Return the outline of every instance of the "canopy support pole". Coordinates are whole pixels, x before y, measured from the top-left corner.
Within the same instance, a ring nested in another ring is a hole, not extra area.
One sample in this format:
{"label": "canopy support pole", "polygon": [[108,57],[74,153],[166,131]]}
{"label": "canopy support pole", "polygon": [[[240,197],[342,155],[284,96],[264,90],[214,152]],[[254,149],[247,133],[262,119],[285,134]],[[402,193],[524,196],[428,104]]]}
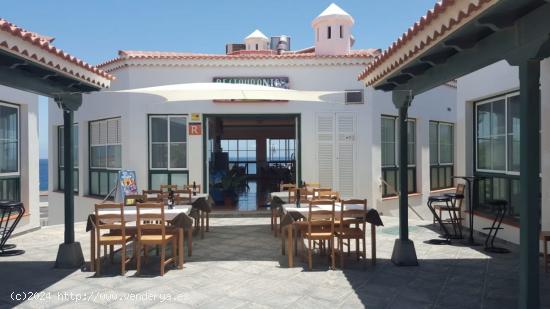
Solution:
{"label": "canopy support pole", "polygon": [[519,65],[520,93],[520,202],[520,297],[519,308],[536,308],[540,307],[539,274],[539,244],[540,222],[540,185],[539,181],[540,161],[540,97],[540,59],[527,59]]}
{"label": "canopy support pole", "polygon": [[395,240],[391,261],[398,266],[417,266],[418,262],[415,249],[414,244],[409,238],[408,219],[408,138],[407,126],[408,109],[413,99],[412,92],[407,90],[393,91],[392,96],[393,103],[399,111],[399,161],[399,214],[399,238]]}
{"label": "canopy support pole", "polygon": [[81,95],[68,95],[62,96],[55,99],[58,104],[62,109],[63,113],[64,135],[64,208],[65,215],[64,220],[65,225],[64,236],[64,243],[60,244],[55,265],[56,268],[67,268],[72,269],[81,267],[84,263],[83,253],[79,242],[75,242],[74,229],[74,167],[73,146],[74,142],[73,131],[73,118],[74,110],[78,108],[82,100]]}

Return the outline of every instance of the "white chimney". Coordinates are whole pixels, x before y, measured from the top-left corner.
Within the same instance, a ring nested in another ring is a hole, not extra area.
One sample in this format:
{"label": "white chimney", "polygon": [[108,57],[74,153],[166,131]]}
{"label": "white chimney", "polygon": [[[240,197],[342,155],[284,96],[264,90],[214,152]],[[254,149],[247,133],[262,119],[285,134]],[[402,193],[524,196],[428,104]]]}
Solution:
{"label": "white chimney", "polygon": [[328,8],[323,11],[320,15],[313,20],[312,25],[315,36],[315,53],[318,55],[342,55],[349,54],[351,48],[352,40],[351,30],[354,23],[354,18],[334,3],[332,3]]}

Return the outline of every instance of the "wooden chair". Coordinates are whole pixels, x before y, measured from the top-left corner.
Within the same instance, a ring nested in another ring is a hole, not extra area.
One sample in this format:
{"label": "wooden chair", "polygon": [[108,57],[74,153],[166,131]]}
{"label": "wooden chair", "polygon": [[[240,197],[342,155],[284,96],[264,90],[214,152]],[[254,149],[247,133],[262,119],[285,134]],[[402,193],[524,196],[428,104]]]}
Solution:
{"label": "wooden chair", "polygon": [[[338,248],[341,268],[344,269],[344,240],[347,240],[347,252],[350,256],[350,240],[354,239],[356,243],[356,251],[357,261],[362,256],[366,266],[366,242],[365,238],[366,228],[367,200],[351,199],[349,200],[341,200],[341,206],[340,215],[338,219],[338,223],[335,229],[335,235],[338,241]],[[362,209],[350,209],[348,205],[362,205]],[[361,241],[362,248],[360,251],[360,242]]]}
{"label": "wooden chair", "polygon": [[339,192],[334,191],[322,190],[324,191],[319,191],[317,192],[317,196],[313,197],[316,199],[332,199],[336,201],[338,201],[340,200],[340,196]]}
{"label": "wooden chair", "polygon": [[[95,220],[96,242],[96,248],[97,258],[95,259],[96,265],[96,275],[100,276],[101,254],[101,246],[104,246],[104,255],[107,255],[107,246],[110,246],[110,257],[112,263],[114,259],[114,245],[122,245],[121,254],[121,273],[123,276],[126,271],[126,265],[131,259],[126,257],[126,247],[127,243],[133,240],[133,236],[127,234],[124,216],[124,206],[120,203],[107,203],[105,204],[95,204]],[[101,230],[108,230],[110,231],[104,234]],[[106,210],[110,213],[99,213]]]}
{"label": "wooden chair", "polygon": [[[309,209],[307,217],[307,224],[301,225],[301,230],[302,246],[305,238],[307,241],[308,267],[310,271],[312,268],[312,260],[313,244],[315,241],[322,242],[328,241],[329,245],[331,264],[331,268],[335,269],[335,263],[334,236],[335,230],[335,204],[334,200],[314,200],[309,203]],[[319,205],[332,205],[331,210],[323,210],[313,209]]]}
{"label": "wooden chair", "polygon": [[160,191],[164,192],[171,191],[169,190],[173,191],[178,189],[177,185],[169,185],[165,184],[160,186]]}
{"label": "wooden chair", "polygon": [[279,186],[279,191],[282,192],[287,191],[292,188],[296,188],[296,185],[291,183],[281,183]]}
{"label": "wooden chair", "polygon": [[[465,185],[462,183],[458,183],[454,195],[460,195],[464,197],[460,199],[456,199],[456,204],[453,208],[452,206],[449,207],[445,204],[434,204],[434,210],[438,211],[439,217],[443,220],[442,215],[443,211],[451,211],[458,214],[458,221],[457,223],[460,228],[462,228],[462,220],[463,222],[462,213],[462,207],[464,199]],[[443,221],[448,223],[454,218],[450,218]],[[434,216],[433,221],[435,225],[436,221]]]}
{"label": "wooden chair", "polygon": [[320,192],[332,191],[332,189],[330,188],[314,188],[313,191],[314,195],[313,193],[314,198],[317,198],[318,197]]}
{"label": "wooden chair", "polygon": [[300,197],[300,201],[305,202],[309,201],[313,195],[313,191],[309,190],[306,188],[291,188],[287,191],[289,192],[289,197],[288,199],[289,203],[295,203],[298,192]]}
{"label": "wooden chair", "polygon": [[550,260],[550,256],[548,254],[548,242],[550,242],[550,231],[541,231],[540,236],[540,238],[543,242],[543,260],[545,272],[548,273],[549,271]]}
{"label": "wooden chair", "polygon": [[162,191],[160,190],[144,190],[142,191],[144,198],[144,202],[163,202]]}
{"label": "wooden chair", "polygon": [[[145,259],[147,256],[147,246],[152,245],[159,246],[161,247],[160,258],[160,275],[163,276],[165,272],[165,266],[170,263],[177,264],[177,236],[175,235],[166,233],[166,226],[164,210],[164,205],[159,203],[141,203],[136,205],[137,213],[137,274],[141,274],[141,250],[143,249]],[[169,241],[172,245],[172,257],[166,260],[166,246]]]}
{"label": "wooden chair", "polygon": [[192,184],[187,184],[189,185],[184,185],[183,189],[186,190],[192,190],[190,191],[194,194],[197,193],[197,194],[202,192],[201,189],[201,185],[199,184],[195,184],[195,188],[194,189]]}
{"label": "wooden chair", "polygon": [[318,182],[304,182],[304,186],[309,189],[312,190],[315,188],[320,188],[321,186],[322,185]]}
{"label": "wooden chair", "polygon": [[192,203],[192,190],[190,189],[185,189],[181,190],[173,190],[175,206],[176,205],[191,205]]}

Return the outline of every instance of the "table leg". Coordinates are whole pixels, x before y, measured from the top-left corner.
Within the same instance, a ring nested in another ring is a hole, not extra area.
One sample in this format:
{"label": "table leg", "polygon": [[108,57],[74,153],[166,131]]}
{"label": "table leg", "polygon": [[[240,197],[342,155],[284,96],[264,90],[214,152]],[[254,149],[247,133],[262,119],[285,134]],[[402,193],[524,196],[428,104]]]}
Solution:
{"label": "table leg", "polygon": [[205,216],[204,211],[200,211],[200,227],[201,239],[205,238],[204,237],[205,223]]}
{"label": "table leg", "polygon": [[95,237],[95,230],[93,227],[90,231],[90,242],[91,246],[90,251],[90,271],[93,272],[95,271],[95,259],[96,251],[95,253],[96,248]]}
{"label": "table leg", "polygon": [[188,230],[188,256],[192,256],[192,238],[193,230],[192,228]]}
{"label": "table leg", "polygon": [[182,269],[183,268],[184,260],[184,232],[183,228],[178,228],[178,269]]}
{"label": "table leg", "polygon": [[287,227],[287,233],[288,249],[287,247],[288,262],[289,268],[292,268],[293,266],[293,259],[294,255],[293,252],[293,224],[288,224]]}
{"label": "table leg", "polygon": [[206,212],[206,232],[209,232],[209,212]]}
{"label": "table leg", "polygon": [[371,262],[373,266],[374,264],[375,266],[377,257],[376,256],[376,226],[373,224],[371,224],[371,249],[372,260]]}

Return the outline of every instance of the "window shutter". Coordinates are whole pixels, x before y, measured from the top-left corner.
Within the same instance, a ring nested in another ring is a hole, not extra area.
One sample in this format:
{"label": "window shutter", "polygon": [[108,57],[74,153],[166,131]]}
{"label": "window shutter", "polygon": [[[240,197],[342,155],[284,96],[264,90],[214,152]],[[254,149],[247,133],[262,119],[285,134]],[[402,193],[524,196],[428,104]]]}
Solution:
{"label": "window shutter", "polygon": [[318,159],[319,168],[318,169],[320,186],[333,188],[334,184],[334,119],[333,114],[323,114],[317,114],[317,123],[316,127],[317,131]]}
{"label": "window shutter", "polygon": [[342,197],[348,198],[354,196],[354,174],[355,140],[355,115],[351,113],[336,113],[336,125],[338,141],[337,170],[338,186],[338,190],[342,195]]}

